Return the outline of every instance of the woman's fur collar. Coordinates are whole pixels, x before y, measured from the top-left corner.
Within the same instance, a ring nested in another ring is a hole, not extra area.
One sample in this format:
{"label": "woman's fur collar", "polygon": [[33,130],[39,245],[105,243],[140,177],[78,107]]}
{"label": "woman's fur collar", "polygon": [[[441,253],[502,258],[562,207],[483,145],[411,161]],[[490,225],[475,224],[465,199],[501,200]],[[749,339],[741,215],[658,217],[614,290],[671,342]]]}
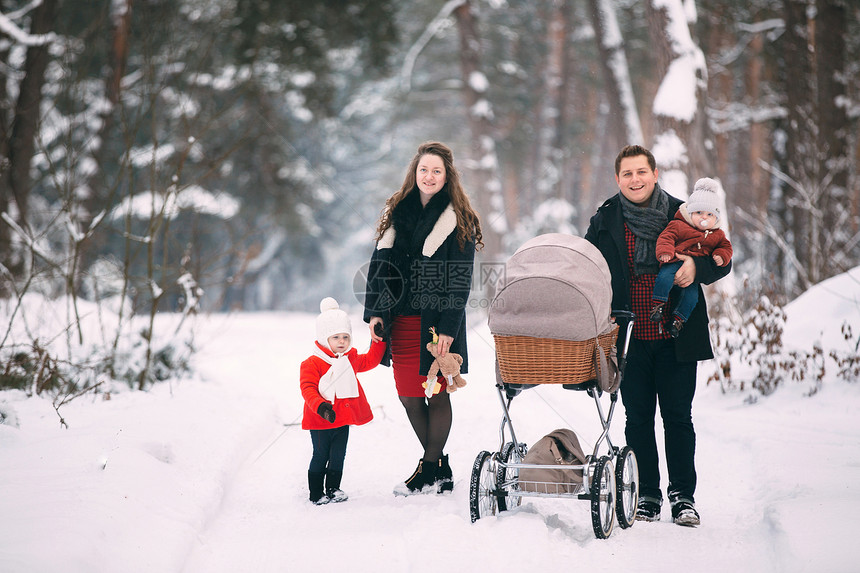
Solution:
{"label": "woman's fur collar", "polygon": [[397,205],[392,216],[392,225],[384,232],[377,245],[377,249],[394,248],[396,244],[417,255],[419,246],[421,255],[431,257],[457,227],[457,218],[446,189],[436,193],[423,208],[420,203],[419,191],[415,189]]}

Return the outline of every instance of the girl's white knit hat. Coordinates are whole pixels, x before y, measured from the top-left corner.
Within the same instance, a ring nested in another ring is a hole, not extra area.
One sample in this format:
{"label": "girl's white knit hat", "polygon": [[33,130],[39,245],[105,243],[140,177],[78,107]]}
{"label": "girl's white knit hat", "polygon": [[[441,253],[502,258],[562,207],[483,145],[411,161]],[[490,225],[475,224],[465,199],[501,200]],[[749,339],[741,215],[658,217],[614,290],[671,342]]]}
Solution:
{"label": "girl's white knit hat", "polygon": [[351,322],[347,313],[340,309],[337,301],[331,297],[325,297],[320,304],[320,314],[316,320],[316,338],[318,343],[325,348],[330,348],[328,345],[328,338],[336,334],[346,333],[352,336]]}
{"label": "girl's white knit hat", "polygon": [[715,215],[718,221],[721,219],[721,215],[719,205],[719,194],[718,196],[719,184],[714,179],[708,178],[701,178],[695,183],[693,192],[687,201],[687,212],[692,213],[697,211],[701,211],[711,213]]}

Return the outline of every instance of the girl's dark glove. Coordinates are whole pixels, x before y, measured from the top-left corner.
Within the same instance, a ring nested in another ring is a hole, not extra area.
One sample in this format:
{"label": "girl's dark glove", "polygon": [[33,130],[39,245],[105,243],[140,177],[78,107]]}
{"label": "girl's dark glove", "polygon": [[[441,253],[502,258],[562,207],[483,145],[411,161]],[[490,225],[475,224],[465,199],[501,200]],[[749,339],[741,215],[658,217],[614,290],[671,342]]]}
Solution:
{"label": "girl's dark glove", "polygon": [[318,414],[330,423],[334,423],[336,416],[332,405],[328,402],[324,402],[320,404],[317,410]]}

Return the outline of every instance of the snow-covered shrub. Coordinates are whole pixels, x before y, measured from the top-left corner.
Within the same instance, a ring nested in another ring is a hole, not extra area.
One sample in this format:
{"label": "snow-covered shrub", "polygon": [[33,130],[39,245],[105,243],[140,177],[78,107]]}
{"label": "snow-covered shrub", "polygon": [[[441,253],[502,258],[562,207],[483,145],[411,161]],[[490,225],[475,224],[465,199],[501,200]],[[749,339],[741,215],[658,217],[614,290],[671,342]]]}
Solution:
{"label": "snow-covered shrub", "polygon": [[81,282],[80,294],[88,300],[93,301],[103,300],[107,298],[120,296],[126,288],[126,283],[121,262],[111,257],[101,257],[92,264],[85,274]]}
{"label": "snow-covered shrub", "polygon": [[772,393],[781,385],[787,382],[810,383],[808,395],[815,394],[821,387],[829,368],[834,364],[837,369],[836,375],[847,381],[857,381],[860,376],[860,355],[857,351],[860,341],[856,341],[849,323],[845,322],[842,328],[843,337],[851,350],[845,352],[833,349],[826,353],[819,339],[810,339],[809,348],[790,347],[783,338],[786,325],[786,313],[783,307],[773,303],[767,296],[761,296],[754,308],[745,314],[740,324],[732,324],[726,319],[721,319],[713,330],[714,347],[717,360],[717,371],[709,377],[708,382],[719,381],[724,391],[753,389],[766,396]]}
{"label": "snow-covered shrub", "polygon": [[0,374],[0,389],[13,389],[24,390],[29,387],[32,377],[33,365],[28,352],[18,351],[16,352],[7,352],[2,358],[3,366],[3,370]]}
{"label": "snow-covered shrub", "polygon": [[158,313],[154,318],[117,312],[116,297],[112,295],[101,301],[72,300],[68,297],[50,298],[28,293],[16,301],[6,300],[0,302],[0,389],[19,389],[31,395],[48,395],[57,403],[67,402],[70,398],[88,392],[110,392],[125,388],[145,390],[158,382],[181,377],[189,371],[189,360],[193,350],[193,307],[186,308],[187,313]]}
{"label": "snow-covered shrub", "polygon": [[111,379],[125,383],[131,389],[145,390],[158,382],[162,382],[172,378],[179,378],[190,371],[189,360],[194,350],[190,337],[186,339],[176,338],[167,341],[153,350],[147,350],[150,335],[144,329],[131,339],[126,347],[109,358],[109,366],[103,373]]}
{"label": "snow-covered shrub", "polygon": [[837,350],[831,350],[829,355],[835,363],[837,370],[837,375],[846,381],[853,382],[860,380],[860,338],[856,338],[850,325],[847,321],[842,324],[841,331],[842,335],[850,350],[846,352],[840,352]]}
{"label": "snow-covered shrub", "polygon": [[0,424],[13,427],[20,427],[20,424],[17,413],[11,405],[5,402],[0,402]]}
{"label": "snow-covered shrub", "polygon": [[35,340],[28,348],[14,350],[8,353],[8,359],[4,359],[5,366],[0,376],[0,389],[14,389],[23,390],[32,394],[39,394],[47,390],[55,390],[63,387],[65,383],[63,372],[56,358],[52,355]]}

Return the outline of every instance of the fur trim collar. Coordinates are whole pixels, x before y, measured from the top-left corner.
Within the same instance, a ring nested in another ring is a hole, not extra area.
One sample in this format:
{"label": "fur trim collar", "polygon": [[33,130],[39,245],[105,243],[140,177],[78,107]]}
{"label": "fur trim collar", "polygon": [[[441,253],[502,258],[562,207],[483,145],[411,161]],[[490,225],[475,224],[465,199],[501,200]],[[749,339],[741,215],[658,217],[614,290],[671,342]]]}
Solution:
{"label": "fur trim collar", "polygon": [[422,250],[422,254],[426,257],[432,256],[444,242],[450,234],[456,230],[457,224],[457,218],[453,207],[450,203],[438,218],[432,230],[425,240]]}
{"label": "fur trim collar", "polygon": [[[432,256],[444,242],[450,234],[456,230],[457,224],[457,217],[453,207],[450,202],[437,219],[431,231],[424,242],[422,250],[422,255],[428,257]],[[377,244],[377,250],[393,247],[396,234],[393,224],[385,231]]]}

